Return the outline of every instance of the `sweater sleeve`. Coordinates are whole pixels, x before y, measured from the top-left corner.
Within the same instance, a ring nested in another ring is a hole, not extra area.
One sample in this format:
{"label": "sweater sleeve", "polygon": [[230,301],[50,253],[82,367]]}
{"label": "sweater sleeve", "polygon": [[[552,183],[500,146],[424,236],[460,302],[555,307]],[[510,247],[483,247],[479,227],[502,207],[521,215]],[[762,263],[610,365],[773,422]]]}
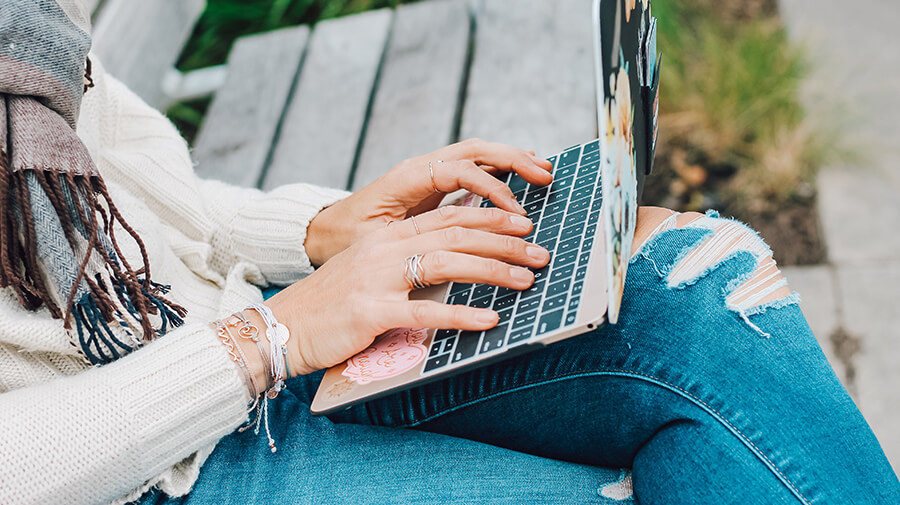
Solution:
{"label": "sweater sleeve", "polygon": [[[103,72],[101,64],[95,64],[95,86],[85,94],[78,128],[104,178],[142,201],[150,210],[184,239],[205,247],[203,260],[209,268],[222,277],[239,261],[257,265],[265,283],[284,285],[294,282],[313,270],[304,246],[308,224],[320,210],[346,197],[349,192],[305,184],[292,184],[267,192],[249,188],[236,187],[219,181],[201,179],[196,175],[187,145],[170,121],[135,95],[122,84]],[[185,248],[195,254],[201,247]],[[195,259],[182,258],[190,265]]]}
{"label": "sweater sleeve", "polygon": [[142,486],[191,454],[208,447],[246,421],[249,396],[237,366],[232,362],[212,330],[206,325],[197,324],[176,330],[114,363],[38,385],[0,394],[0,499],[0,503],[31,504],[82,504],[109,503]]}

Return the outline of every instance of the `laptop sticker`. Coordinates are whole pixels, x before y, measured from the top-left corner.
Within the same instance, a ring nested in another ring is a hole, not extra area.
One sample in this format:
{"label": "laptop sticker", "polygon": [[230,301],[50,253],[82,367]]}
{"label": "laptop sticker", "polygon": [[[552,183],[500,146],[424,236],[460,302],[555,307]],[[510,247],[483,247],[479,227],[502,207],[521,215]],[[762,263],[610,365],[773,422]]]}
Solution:
{"label": "laptop sticker", "polygon": [[428,352],[427,348],[423,345],[427,338],[427,329],[420,328],[416,329],[403,328],[390,330],[377,337],[371,346],[348,360],[342,375],[359,384],[367,384],[373,381],[396,377],[413,368],[424,360]]}
{"label": "laptop sticker", "polygon": [[610,77],[611,98],[606,101],[607,124],[606,139],[606,154],[602,167],[602,181],[603,205],[601,213],[606,233],[605,237],[607,249],[608,320],[612,324],[617,324],[636,221],[637,197],[636,166],[633,126],[634,109],[631,98],[631,89],[627,63]]}
{"label": "laptop sticker", "polygon": [[334,384],[329,388],[325,391],[331,399],[338,398],[348,393],[354,389],[355,383],[348,378]]}

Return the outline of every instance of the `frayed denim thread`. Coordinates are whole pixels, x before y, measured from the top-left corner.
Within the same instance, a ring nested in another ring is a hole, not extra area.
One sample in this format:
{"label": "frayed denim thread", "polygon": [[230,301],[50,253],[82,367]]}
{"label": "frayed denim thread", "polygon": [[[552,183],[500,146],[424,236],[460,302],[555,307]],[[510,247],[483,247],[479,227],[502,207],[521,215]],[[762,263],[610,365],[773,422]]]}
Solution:
{"label": "frayed denim thread", "polygon": [[[683,227],[663,231],[649,238],[628,263],[632,264],[641,259],[647,260],[652,266],[655,272],[668,284],[668,279],[673,270],[693,251],[715,235],[715,228],[707,221],[698,220]],[[800,303],[800,296],[795,292],[787,297],[744,310],[726,301],[730,294],[753,278],[758,268],[753,269],[729,281],[722,291],[723,302],[728,309],[740,316],[743,321],[761,337],[770,339],[771,335],[763,330],[749,319],[750,316],[763,313],[769,309],[776,309]],[[651,256],[659,244],[668,237],[670,233],[687,234],[693,233],[697,235],[695,239],[681,249],[673,260],[661,266]],[[696,276],[669,289],[681,290],[695,284],[725,263],[743,254],[749,254],[755,259],[754,264],[758,266],[761,258],[760,254],[745,249],[741,249],[717,259]],[[744,232],[752,234],[766,249],[768,256],[772,254],[771,249],[756,231],[739,221],[720,217],[717,211],[710,210],[706,213],[706,217],[737,224]]]}
{"label": "frayed denim thread", "polygon": [[745,311],[748,316],[753,316],[762,314],[771,309],[778,309],[793,305],[798,305],[803,300],[798,292],[794,291],[791,295],[783,298],[762,304]]}

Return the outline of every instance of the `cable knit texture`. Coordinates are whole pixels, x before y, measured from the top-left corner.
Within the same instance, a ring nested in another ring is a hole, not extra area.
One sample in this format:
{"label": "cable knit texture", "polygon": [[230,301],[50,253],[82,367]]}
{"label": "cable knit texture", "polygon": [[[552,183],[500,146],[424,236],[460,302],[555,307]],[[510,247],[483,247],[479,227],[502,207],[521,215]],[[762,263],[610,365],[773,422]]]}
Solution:
{"label": "cable knit texture", "polygon": [[[289,284],[313,271],[303,247],[309,222],[321,209],[346,196],[346,192],[301,184],[286,186],[267,193],[196,178],[186,144],[171,123],[104,72],[93,56],[95,87],[84,96],[78,131],[108,184],[113,200],[147,245],[154,279],[172,286],[171,300],[190,309],[184,326],[110,365],[92,369],[78,354],[63,326],[43,309],[32,313],[21,308],[10,288],[0,292],[0,504],[68,504],[125,503],[155,484],[172,496],[186,495],[216,442],[246,421],[249,398],[236,365],[232,362],[207,322],[261,300],[259,285]],[[125,256],[139,264],[136,248],[123,245]]]}

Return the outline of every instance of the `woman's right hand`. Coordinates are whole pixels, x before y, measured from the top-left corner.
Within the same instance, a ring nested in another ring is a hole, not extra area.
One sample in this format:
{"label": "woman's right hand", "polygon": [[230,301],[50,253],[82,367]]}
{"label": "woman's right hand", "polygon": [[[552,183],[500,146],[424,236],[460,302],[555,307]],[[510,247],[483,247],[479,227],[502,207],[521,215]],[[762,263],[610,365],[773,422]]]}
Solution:
{"label": "woman's right hand", "polygon": [[532,224],[526,217],[495,208],[446,206],[403,221],[394,222],[372,233],[332,258],[311,275],[278,293],[266,302],[278,320],[290,329],[289,364],[294,374],[305,374],[340,363],[368,347],[379,334],[394,328],[449,328],[476,331],[490,329],[498,323],[496,311],[408,298],[412,289],[404,274],[408,257],[421,253],[424,282],[433,285],[451,281],[489,284],[521,290],[528,289],[534,282],[533,273],[526,267],[540,268],[549,263],[549,252],[520,238],[531,232]]}

